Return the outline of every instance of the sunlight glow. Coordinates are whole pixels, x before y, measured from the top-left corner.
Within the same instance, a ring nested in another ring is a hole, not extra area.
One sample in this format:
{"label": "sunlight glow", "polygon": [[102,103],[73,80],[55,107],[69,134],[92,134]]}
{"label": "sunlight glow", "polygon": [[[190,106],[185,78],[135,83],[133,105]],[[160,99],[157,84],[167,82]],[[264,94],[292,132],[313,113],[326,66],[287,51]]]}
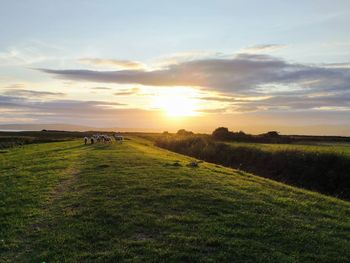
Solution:
{"label": "sunlight glow", "polygon": [[198,115],[197,108],[198,110],[197,100],[193,99],[196,97],[196,91],[192,89],[179,87],[165,89],[157,93],[154,99],[152,106],[163,111],[167,116],[172,117],[180,117],[193,116]]}

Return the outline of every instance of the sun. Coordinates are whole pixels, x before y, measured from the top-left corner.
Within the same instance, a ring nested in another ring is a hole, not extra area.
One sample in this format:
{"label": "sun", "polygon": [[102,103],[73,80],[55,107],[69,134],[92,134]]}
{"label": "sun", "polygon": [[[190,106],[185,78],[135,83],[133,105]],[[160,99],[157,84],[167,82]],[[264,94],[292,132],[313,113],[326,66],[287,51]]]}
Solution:
{"label": "sun", "polygon": [[179,117],[194,116],[198,114],[196,111],[197,107],[197,102],[194,98],[196,93],[194,90],[182,88],[172,88],[170,89],[165,89],[157,94],[154,99],[153,106],[163,111],[169,117]]}
{"label": "sun", "polygon": [[195,107],[193,103],[190,99],[177,97],[168,97],[163,101],[165,102],[162,108],[166,112],[168,116],[172,117],[191,116],[195,115]]}

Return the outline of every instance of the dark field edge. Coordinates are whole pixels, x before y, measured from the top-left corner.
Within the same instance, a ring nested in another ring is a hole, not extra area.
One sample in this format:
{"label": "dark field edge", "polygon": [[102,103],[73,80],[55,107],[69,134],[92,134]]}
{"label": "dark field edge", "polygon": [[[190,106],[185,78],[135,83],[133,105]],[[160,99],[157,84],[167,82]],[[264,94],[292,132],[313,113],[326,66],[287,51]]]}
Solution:
{"label": "dark field edge", "polygon": [[[44,130],[42,131],[28,131],[12,132],[0,131],[0,150],[5,150],[3,149],[10,148],[20,146],[28,144],[45,143],[54,142],[67,141],[80,138],[84,138],[86,136],[90,136],[96,133],[102,133],[102,132],[96,131],[79,132],[69,131]],[[112,132],[103,132],[104,134],[115,134]]]}
{"label": "dark field edge", "polygon": [[299,187],[349,201],[350,199],[350,158],[344,154],[336,153],[328,153],[304,151],[292,150],[270,151],[265,151],[260,149],[244,146],[232,146],[221,142],[217,142],[207,137],[199,136],[158,136],[153,140],[156,146],[182,154],[197,158],[209,162],[245,171],[263,177],[290,185]]}

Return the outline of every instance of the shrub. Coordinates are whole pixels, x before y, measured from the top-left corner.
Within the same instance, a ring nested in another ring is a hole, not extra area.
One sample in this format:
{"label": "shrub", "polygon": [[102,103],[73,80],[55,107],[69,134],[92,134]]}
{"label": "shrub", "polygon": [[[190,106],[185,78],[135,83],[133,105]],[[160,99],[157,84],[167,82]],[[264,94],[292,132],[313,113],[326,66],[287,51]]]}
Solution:
{"label": "shrub", "polygon": [[186,131],[185,129],[181,129],[177,131],[177,135],[183,135],[184,136],[193,135],[193,132],[191,131]]}

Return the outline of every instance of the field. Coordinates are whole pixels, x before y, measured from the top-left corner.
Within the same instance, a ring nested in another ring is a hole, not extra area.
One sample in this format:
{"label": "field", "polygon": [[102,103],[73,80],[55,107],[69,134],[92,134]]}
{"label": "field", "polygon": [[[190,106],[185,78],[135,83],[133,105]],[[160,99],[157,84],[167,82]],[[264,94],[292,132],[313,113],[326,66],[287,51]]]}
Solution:
{"label": "field", "polygon": [[155,138],[155,144],[160,147],[182,154],[198,158],[205,161],[238,169],[277,181],[340,198],[350,201],[350,157],[346,144],[334,146],[328,145],[267,144],[218,141],[205,135],[175,136],[164,135]]}
{"label": "field", "polygon": [[272,144],[256,143],[234,142],[228,142],[228,144],[234,147],[247,147],[256,148],[265,151],[302,151],[318,153],[333,153],[350,156],[350,143],[329,143],[331,142],[326,143],[322,142],[320,143],[314,142],[312,143],[308,142],[305,144],[299,143],[301,144]]}
{"label": "field", "polygon": [[0,131],[0,150],[17,146],[36,143],[40,143],[55,142],[60,141],[71,140],[79,137],[80,138],[89,135],[89,133],[76,132],[56,131],[52,131],[48,132],[44,131],[26,131],[12,132]]}
{"label": "field", "polygon": [[200,161],[197,168],[187,165],[195,159],[155,147],[147,140],[134,137],[122,144],[107,144],[83,145],[81,140],[26,145],[0,151],[0,262],[114,262],[118,261],[149,262],[350,262],[350,203],[345,201],[289,186],[243,172]]}

